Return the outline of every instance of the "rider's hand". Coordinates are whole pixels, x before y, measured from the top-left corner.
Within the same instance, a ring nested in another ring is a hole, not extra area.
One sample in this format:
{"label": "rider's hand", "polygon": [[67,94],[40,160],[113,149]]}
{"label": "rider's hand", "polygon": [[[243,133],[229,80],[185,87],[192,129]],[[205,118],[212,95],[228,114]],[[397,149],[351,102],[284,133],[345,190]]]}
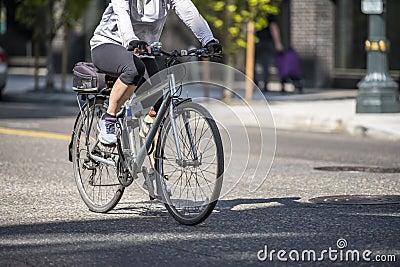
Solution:
{"label": "rider's hand", "polygon": [[209,42],[205,45],[205,49],[206,48],[208,49],[210,54],[221,54],[222,52],[222,45],[217,42],[219,41],[213,40]]}
{"label": "rider's hand", "polygon": [[135,53],[145,53],[146,51],[149,52],[149,44],[148,46],[147,42],[140,40],[131,40],[129,44],[127,49],[130,51],[133,51]]}

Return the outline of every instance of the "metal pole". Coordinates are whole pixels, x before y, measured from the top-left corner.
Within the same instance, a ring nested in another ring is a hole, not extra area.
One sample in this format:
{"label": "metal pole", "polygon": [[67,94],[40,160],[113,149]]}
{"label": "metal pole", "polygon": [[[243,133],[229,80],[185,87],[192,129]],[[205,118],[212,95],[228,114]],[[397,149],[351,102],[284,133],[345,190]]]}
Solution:
{"label": "metal pole", "polygon": [[[358,84],[359,91],[357,99],[356,109],[356,113],[393,113],[400,112],[399,96],[398,91],[398,85],[390,76],[388,72],[388,63],[387,58],[390,47],[390,43],[386,38],[386,0],[363,0],[362,4],[366,4],[362,8],[364,13],[369,14],[369,34],[368,39],[365,44],[365,48],[367,52],[367,74]],[[379,8],[374,9],[375,6]]]}

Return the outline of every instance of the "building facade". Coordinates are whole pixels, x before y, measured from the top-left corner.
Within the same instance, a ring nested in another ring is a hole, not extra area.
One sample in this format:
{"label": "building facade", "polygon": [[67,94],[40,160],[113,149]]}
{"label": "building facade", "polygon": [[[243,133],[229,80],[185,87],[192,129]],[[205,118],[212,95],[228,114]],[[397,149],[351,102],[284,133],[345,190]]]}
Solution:
{"label": "building facade", "polygon": [[[296,49],[301,58],[306,87],[322,88],[326,87],[341,88],[356,88],[356,84],[366,73],[366,53],[363,45],[368,36],[368,16],[361,12],[361,0],[309,0],[305,1],[299,0],[283,0],[282,11],[280,15],[281,29],[285,44]],[[397,20],[397,14],[400,10],[400,1],[394,0],[386,0],[387,37],[392,45],[389,52],[388,61],[390,72],[395,80],[399,80],[400,74],[400,31]]]}

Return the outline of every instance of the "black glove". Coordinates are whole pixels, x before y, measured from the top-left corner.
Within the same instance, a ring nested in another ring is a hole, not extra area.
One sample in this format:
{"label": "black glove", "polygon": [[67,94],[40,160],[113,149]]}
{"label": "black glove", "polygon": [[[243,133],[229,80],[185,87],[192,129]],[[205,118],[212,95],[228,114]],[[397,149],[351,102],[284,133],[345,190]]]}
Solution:
{"label": "black glove", "polygon": [[222,45],[217,42],[216,40],[211,40],[213,41],[209,41],[205,46],[209,51],[209,53],[213,54],[217,54],[222,53]]}
{"label": "black glove", "polygon": [[132,40],[131,42],[130,40],[129,46],[128,44],[127,50],[132,51],[134,51],[136,48],[140,50],[146,50],[148,45],[147,42],[140,40]]}

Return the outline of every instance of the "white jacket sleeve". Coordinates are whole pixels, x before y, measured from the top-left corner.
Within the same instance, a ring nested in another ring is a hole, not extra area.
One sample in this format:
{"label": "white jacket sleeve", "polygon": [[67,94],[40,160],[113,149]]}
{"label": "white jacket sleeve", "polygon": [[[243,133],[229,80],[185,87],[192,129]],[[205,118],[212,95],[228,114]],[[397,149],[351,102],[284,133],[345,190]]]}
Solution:
{"label": "white jacket sleeve", "polygon": [[175,12],[178,16],[191,30],[195,35],[200,42],[204,46],[210,41],[215,39],[209,26],[205,19],[201,16],[199,12],[191,0],[171,0],[172,8],[174,8]]}
{"label": "white jacket sleeve", "polygon": [[116,16],[117,20],[118,30],[121,36],[123,42],[123,46],[126,47],[128,46],[130,41],[138,39],[134,33],[132,23],[130,18],[129,9],[129,1],[127,0],[111,0],[111,3],[113,7],[113,10]]}

